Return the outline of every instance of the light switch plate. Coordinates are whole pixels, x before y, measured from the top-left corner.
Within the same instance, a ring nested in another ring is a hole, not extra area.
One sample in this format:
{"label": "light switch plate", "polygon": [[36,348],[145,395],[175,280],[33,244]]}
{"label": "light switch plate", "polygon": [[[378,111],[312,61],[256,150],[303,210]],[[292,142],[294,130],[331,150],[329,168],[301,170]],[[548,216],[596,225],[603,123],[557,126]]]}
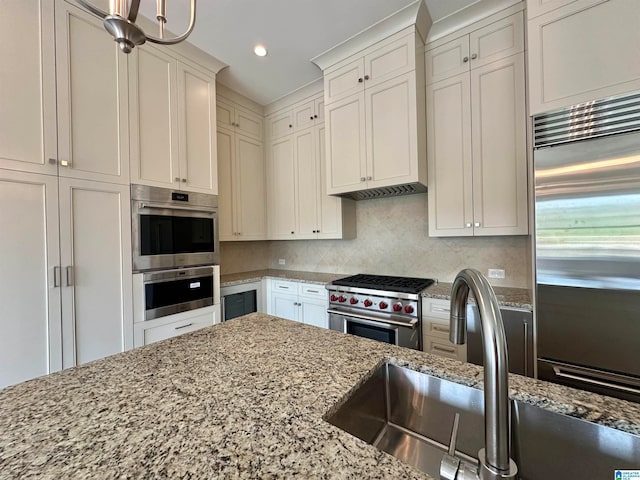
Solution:
{"label": "light switch plate", "polygon": [[282,259],[282,258],[278,260],[279,265],[284,265],[286,264],[285,259]]}
{"label": "light switch plate", "polygon": [[505,270],[503,269],[488,269],[488,276],[489,278],[500,279],[504,279],[505,277]]}

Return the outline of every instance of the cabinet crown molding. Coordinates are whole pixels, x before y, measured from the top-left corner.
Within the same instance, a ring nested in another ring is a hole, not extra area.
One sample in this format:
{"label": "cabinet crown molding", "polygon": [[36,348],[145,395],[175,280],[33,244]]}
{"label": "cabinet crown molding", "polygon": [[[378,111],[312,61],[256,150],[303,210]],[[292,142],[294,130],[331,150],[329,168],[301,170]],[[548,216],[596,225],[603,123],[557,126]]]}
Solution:
{"label": "cabinet crown molding", "polygon": [[413,3],[353,36],[310,60],[323,71],[339,62],[404,29],[414,26],[419,35],[424,43],[432,23],[430,15],[423,0],[418,0]]}

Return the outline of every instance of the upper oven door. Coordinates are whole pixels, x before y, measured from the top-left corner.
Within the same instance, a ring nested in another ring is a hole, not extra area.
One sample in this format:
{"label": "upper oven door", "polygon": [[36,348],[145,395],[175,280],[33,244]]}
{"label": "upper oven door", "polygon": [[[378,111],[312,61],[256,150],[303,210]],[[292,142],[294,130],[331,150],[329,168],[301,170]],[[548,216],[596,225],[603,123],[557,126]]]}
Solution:
{"label": "upper oven door", "polygon": [[219,264],[219,251],[217,213],[217,208],[211,207],[163,204],[145,201],[133,200],[132,216],[133,226],[132,233],[133,267],[134,271],[142,271],[158,269],[213,264]]}

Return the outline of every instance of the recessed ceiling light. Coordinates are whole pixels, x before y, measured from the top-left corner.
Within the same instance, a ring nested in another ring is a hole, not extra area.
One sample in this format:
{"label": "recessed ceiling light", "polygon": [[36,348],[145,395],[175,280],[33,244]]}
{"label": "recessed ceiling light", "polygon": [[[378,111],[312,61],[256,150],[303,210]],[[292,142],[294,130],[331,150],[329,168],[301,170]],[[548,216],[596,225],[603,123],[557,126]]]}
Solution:
{"label": "recessed ceiling light", "polygon": [[263,57],[267,55],[267,51],[265,47],[261,45],[256,45],[254,49],[254,53],[258,56]]}

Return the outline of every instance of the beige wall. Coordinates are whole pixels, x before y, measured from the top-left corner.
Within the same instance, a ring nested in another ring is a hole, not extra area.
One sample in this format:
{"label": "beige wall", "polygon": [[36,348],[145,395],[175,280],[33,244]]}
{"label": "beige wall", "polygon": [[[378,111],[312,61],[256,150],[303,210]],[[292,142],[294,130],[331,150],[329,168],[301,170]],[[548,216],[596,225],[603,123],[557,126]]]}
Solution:
{"label": "beige wall", "polygon": [[[531,286],[530,238],[525,236],[459,238],[430,238],[427,234],[427,194],[419,194],[402,197],[361,201],[357,203],[357,239],[351,240],[282,241],[240,243],[222,243],[222,273],[232,273],[262,268],[283,268],[297,270],[352,274],[367,273],[427,277],[436,278],[442,281],[451,281],[459,270],[466,267],[476,268],[486,275],[488,268],[505,269],[506,276],[504,280],[491,280],[492,284],[527,288]],[[287,261],[284,267],[278,264],[280,257]]]}

